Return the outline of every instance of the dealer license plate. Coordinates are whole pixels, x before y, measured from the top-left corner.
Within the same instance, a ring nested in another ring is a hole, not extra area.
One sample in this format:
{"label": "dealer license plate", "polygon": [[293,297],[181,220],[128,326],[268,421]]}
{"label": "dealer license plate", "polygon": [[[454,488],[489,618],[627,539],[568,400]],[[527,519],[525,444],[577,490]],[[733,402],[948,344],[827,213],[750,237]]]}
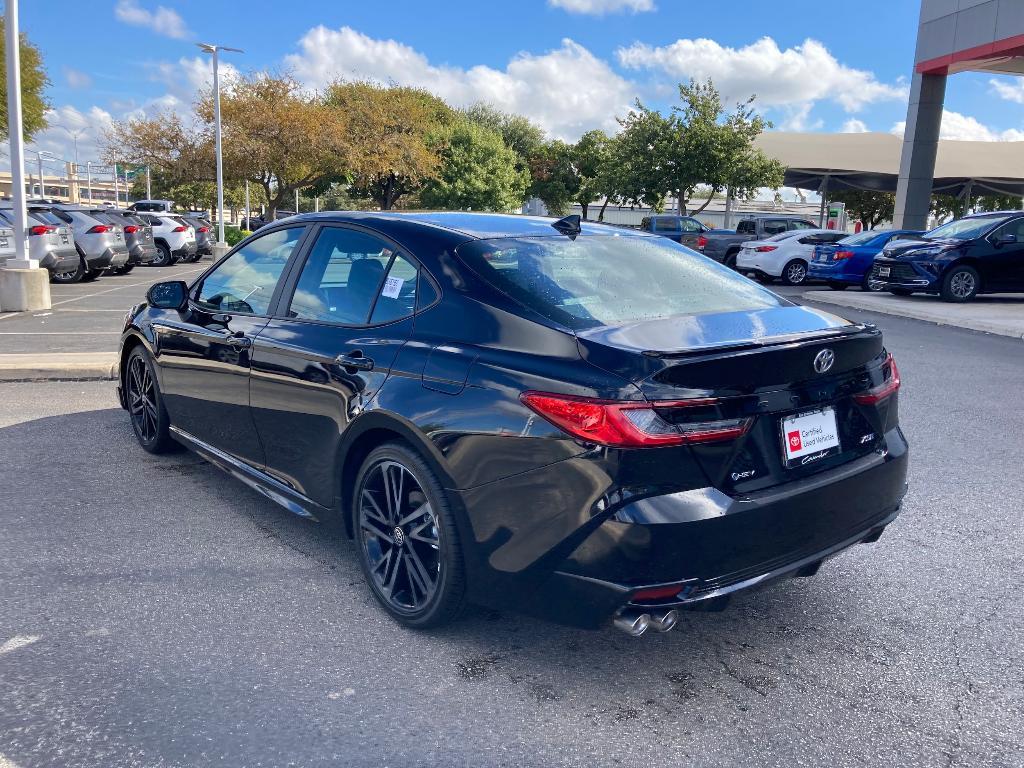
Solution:
{"label": "dealer license plate", "polygon": [[810,411],[783,418],[781,423],[784,448],[784,456],[787,466],[805,465],[839,452],[840,444],[835,413],[831,406],[817,410]]}
{"label": "dealer license plate", "polygon": [[890,267],[884,266],[879,267],[878,274],[880,277],[886,277],[890,276],[891,271]]}

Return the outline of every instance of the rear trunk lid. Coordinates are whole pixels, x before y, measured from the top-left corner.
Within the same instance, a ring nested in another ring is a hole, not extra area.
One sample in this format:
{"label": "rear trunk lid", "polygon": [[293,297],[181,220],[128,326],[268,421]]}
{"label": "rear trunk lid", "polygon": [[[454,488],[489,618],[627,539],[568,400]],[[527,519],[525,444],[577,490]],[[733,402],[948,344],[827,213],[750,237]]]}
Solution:
{"label": "rear trunk lid", "polygon": [[[880,446],[886,417],[879,406],[861,406],[851,397],[880,381],[884,353],[881,334],[875,327],[852,324],[830,314],[802,306],[785,306],[752,311],[683,316],[580,331],[577,338],[586,360],[631,380],[650,401],[667,403],[657,411],[664,420],[677,424],[741,418],[749,419],[749,430],[737,439],[689,446],[713,485],[726,492],[750,492],[806,476],[868,454]],[[803,433],[803,443],[787,452],[787,438],[795,431]],[[815,366],[820,354],[831,362]]]}

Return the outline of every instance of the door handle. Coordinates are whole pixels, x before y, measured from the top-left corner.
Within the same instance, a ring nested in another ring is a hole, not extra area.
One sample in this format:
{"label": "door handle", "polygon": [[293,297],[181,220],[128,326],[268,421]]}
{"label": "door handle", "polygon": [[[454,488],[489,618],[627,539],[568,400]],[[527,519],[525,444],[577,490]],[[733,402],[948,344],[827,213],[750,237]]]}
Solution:
{"label": "door handle", "polygon": [[350,355],[340,354],[335,359],[335,363],[346,369],[350,369],[366,371],[371,371],[374,367],[374,360],[363,356],[360,352],[355,352]]}
{"label": "door handle", "polygon": [[252,339],[243,335],[234,335],[226,337],[225,342],[230,346],[240,349],[249,349],[252,345]]}

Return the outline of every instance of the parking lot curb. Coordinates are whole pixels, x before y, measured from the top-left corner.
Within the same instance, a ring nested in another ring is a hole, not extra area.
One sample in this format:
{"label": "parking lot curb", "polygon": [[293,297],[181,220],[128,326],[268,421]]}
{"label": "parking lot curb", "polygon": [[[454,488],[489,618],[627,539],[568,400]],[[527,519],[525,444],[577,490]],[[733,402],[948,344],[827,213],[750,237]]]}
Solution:
{"label": "parking lot curb", "polygon": [[17,381],[72,381],[115,380],[117,376],[117,355],[107,352],[98,353],[0,354],[0,381],[6,382]]}
{"label": "parking lot curb", "polygon": [[808,291],[801,294],[802,300],[875,312],[1020,339],[1024,339],[1024,305],[994,306],[981,303],[950,304],[931,297],[898,297],[885,294],[845,293],[821,291]]}

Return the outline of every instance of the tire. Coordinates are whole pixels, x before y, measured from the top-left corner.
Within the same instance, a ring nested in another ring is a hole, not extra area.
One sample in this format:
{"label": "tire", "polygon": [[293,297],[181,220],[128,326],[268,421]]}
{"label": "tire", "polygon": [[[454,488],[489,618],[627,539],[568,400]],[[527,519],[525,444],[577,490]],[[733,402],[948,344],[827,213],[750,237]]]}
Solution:
{"label": "tire", "polygon": [[846,290],[850,285],[846,283],[832,281],[828,283],[828,287],[832,290],[837,291],[842,291]]}
{"label": "tire", "polygon": [[135,265],[133,264],[126,264],[117,271],[117,274],[122,275],[126,275],[130,273],[134,269]]}
{"label": "tire", "polygon": [[884,285],[879,281],[871,281],[871,272],[869,271],[864,277],[861,284],[861,289],[863,292],[878,293],[884,291]]}
{"label": "tire", "polygon": [[160,267],[164,267],[172,265],[174,261],[169,247],[163,243],[156,243],[157,257],[151,262],[150,266]]}
{"label": "tire", "polygon": [[87,270],[83,259],[79,256],[78,268],[74,271],[61,273],[57,272],[51,273],[50,280],[56,284],[71,284],[80,282],[83,278]]}
{"label": "tire", "polygon": [[807,279],[807,263],[800,259],[794,259],[785,265],[782,271],[781,280],[786,285],[801,285],[805,283]]}
{"label": "tire", "polygon": [[169,434],[170,420],[163,403],[152,360],[143,346],[136,346],[128,356],[124,377],[124,396],[133,430],[141,447],[149,453],[160,454],[169,452],[177,448],[177,444]]}
{"label": "tire", "polygon": [[[465,604],[465,568],[453,513],[441,484],[434,473],[418,454],[402,443],[386,443],[373,450],[365,459],[356,478],[352,503],[353,527],[361,567],[371,591],[384,609],[399,623],[411,628],[437,627],[449,623],[459,616]],[[398,487],[398,504],[388,489]]]}
{"label": "tire", "polygon": [[82,277],[82,282],[91,282],[96,280],[104,273],[105,269],[96,269],[94,270],[90,269],[85,272]]}
{"label": "tire", "polygon": [[909,290],[901,288],[888,288],[887,290],[892,294],[896,296],[906,297],[912,295],[913,292]]}
{"label": "tire", "polygon": [[958,303],[966,302],[974,299],[980,288],[980,275],[973,267],[966,265],[960,265],[948,270],[942,281],[941,296],[944,301]]}
{"label": "tire", "polygon": [[728,252],[723,260],[723,265],[735,270],[738,255],[738,251],[732,251]]}

